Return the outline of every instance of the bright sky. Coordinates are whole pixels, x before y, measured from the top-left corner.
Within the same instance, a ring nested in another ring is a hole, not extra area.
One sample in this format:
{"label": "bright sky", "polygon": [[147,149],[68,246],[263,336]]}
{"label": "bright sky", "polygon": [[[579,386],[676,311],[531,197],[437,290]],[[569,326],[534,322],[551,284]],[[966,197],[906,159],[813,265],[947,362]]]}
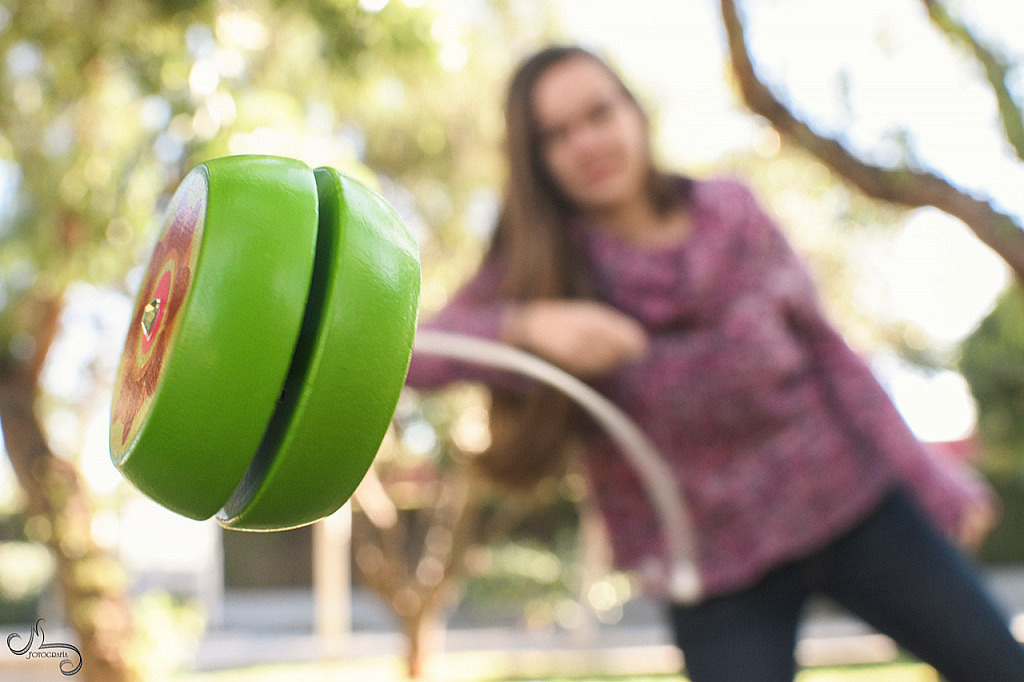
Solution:
{"label": "bright sky", "polygon": [[[747,12],[748,35],[756,60],[770,82],[785,85],[795,108],[884,161],[899,151],[884,138],[894,130],[909,129],[919,156],[963,187],[989,194],[999,206],[1024,217],[1024,165],[1015,160],[994,131],[995,105],[973,73],[928,22],[921,3],[913,0],[865,0],[855,3],[823,3],[818,0],[760,0],[740,3]],[[610,56],[658,107],[663,127],[662,146],[668,157],[683,166],[712,166],[725,151],[753,146],[757,122],[736,108],[726,82],[727,66],[717,1],[631,0],[628,12],[618,3],[583,0],[558,0],[571,37]],[[919,211],[893,243],[875,253],[879,260],[871,266],[885,277],[892,313],[918,323],[938,345],[953,344],[968,334],[1007,282],[1006,267],[959,222],[936,211]],[[925,440],[955,439],[970,432],[975,408],[961,376],[947,372],[928,378],[885,358],[876,367],[911,426]],[[1024,5],[1016,0],[972,0],[957,9],[1016,57],[1024,51]],[[1024,91],[1023,73],[1017,88]]]}

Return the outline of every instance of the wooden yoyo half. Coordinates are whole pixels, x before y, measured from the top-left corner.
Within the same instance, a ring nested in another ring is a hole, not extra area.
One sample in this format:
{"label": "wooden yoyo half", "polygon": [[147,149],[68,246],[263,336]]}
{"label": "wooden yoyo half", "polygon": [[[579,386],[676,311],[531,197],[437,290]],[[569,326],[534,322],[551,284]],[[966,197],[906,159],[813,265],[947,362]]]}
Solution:
{"label": "wooden yoyo half", "polygon": [[114,389],[110,438],[111,460],[137,488],[167,508],[197,520],[214,516],[226,527],[251,530],[285,529],[309,523],[334,512],[349,498],[371,464],[391,418],[407,371],[415,332],[420,276],[418,250],[401,218],[379,195],[330,167],[313,170],[297,160],[264,156],[235,156],[211,160],[196,167],[184,179],[171,200],[137,298]]}

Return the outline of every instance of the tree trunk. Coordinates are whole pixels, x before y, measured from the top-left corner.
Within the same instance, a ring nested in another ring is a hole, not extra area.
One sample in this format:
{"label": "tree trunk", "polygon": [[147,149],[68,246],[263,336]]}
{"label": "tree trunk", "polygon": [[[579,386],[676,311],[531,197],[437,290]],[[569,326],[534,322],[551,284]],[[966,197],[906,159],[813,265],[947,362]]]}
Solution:
{"label": "tree trunk", "polygon": [[444,629],[439,609],[431,602],[411,616],[403,619],[402,626],[406,636],[407,646],[407,674],[410,679],[422,679],[428,675],[431,662],[440,649],[440,644]]}
{"label": "tree trunk", "polygon": [[32,539],[46,543],[56,559],[59,583],[67,621],[77,635],[77,644],[82,660],[70,660],[61,670],[67,674],[81,662],[80,678],[95,682],[127,682],[140,679],[130,666],[128,656],[133,637],[133,627],[123,571],[116,561],[95,544],[91,533],[92,513],[88,492],[79,472],[71,463],[52,453],[34,408],[40,367],[56,330],[60,307],[59,298],[34,303],[33,310],[36,350],[30,361],[0,363],[0,420],[5,446],[16,476],[26,495]]}
{"label": "tree trunk", "polygon": [[406,640],[406,673],[411,680],[429,676],[431,660],[442,647],[445,630],[444,610],[455,589],[453,584],[461,572],[466,551],[473,545],[478,535],[474,532],[480,502],[470,494],[465,465],[458,464],[441,473],[440,490],[431,504],[420,509],[417,514],[430,514],[429,526],[422,544],[414,549],[411,556],[406,524],[398,516],[397,509],[372,467],[354,495],[356,503],[364,513],[367,524],[353,524],[353,544],[356,567],[372,590],[392,609],[399,621]]}

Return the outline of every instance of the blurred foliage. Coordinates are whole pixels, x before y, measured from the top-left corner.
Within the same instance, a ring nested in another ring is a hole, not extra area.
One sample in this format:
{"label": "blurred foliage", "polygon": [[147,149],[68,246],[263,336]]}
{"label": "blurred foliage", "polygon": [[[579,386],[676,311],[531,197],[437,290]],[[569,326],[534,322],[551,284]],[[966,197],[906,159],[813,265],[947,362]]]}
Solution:
{"label": "blurred foliage", "polygon": [[998,523],[978,553],[984,561],[993,563],[1024,562],[1024,370],[1020,358],[1024,356],[1024,293],[1018,284],[1008,288],[991,311],[962,345],[959,360],[959,368],[977,402],[977,432],[983,447],[983,457],[979,464],[1002,503],[1002,513]]}
{"label": "blurred foliage", "polygon": [[537,510],[536,517],[541,517],[557,531],[557,539],[551,543],[521,529],[508,538],[476,547],[467,555],[464,596],[473,606],[473,617],[492,622],[506,618],[530,630],[557,628],[572,631],[581,630],[594,619],[601,623],[614,624],[622,620],[624,604],[639,594],[640,587],[629,574],[608,570],[607,566],[596,567],[602,572],[596,580],[589,580],[583,575],[586,570],[576,526],[565,518],[565,511],[547,507]]}
{"label": "blurred foliage", "polygon": [[1020,362],[1024,354],[1024,293],[1018,285],[1007,290],[990,313],[963,344],[959,364],[962,372],[978,402],[978,433],[984,444],[986,469],[995,472],[1013,472],[1024,477],[1024,365]]}
{"label": "blurred foliage", "polygon": [[32,623],[39,614],[39,603],[46,591],[51,587],[55,573],[55,561],[46,547],[38,543],[22,541],[0,541],[0,623]]}
{"label": "blurred foliage", "polygon": [[15,623],[19,624],[32,623],[40,616],[41,603],[53,589],[56,572],[56,562],[46,546],[31,539],[26,533],[25,519],[23,515],[12,510],[0,512],[0,624]]}
{"label": "blurred foliage", "polygon": [[194,659],[194,654],[206,624],[206,618],[201,605],[191,600],[183,600],[160,590],[148,592],[137,599],[134,608],[137,636],[135,644],[138,650],[137,657],[142,673],[142,680],[165,680],[187,667]]}
{"label": "blurred foliage", "polygon": [[0,7],[0,350],[23,356],[34,339],[25,338],[18,302],[61,290],[76,279],[115,285],[147,255],[161,202],[195,163],[214,156],[241,153],[272,153],[296,157],[312,165],[367,166],[381,176],[378,186],[418,231],[426,252],[460,250],[471,228],[500,173],[496,155],[500,126],[494,102],[510,57],[545,29],[547,12],[539,2],[467,4],[462,13],[429,3],[328,0],[231,2],[116,0],[100,3],[41,0]]}

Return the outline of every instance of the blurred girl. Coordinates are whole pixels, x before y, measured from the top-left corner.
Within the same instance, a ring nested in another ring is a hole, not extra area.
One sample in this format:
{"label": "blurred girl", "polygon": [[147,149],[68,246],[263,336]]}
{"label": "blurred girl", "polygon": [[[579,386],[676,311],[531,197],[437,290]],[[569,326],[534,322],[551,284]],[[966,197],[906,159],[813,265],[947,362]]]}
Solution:
{"label": "blurred girl", "polygon": [[524,485],[554,470],[565,434],[576,434],[587,446],[586,464],[618,564],[648,577],[647,588],[665,599],[676,639],[694,682],[793,680],[796,635],[802,607],[813,592],[828,595],[954,681],[1024,680],[1024,653],[982,587],[976,572],[950,540],[970,531],[990,507],[986,489],[950,471],[924,451],[864,362],[850,350],[822,313],[806,269],[745,185],[726,179],[697,180],[659,170],[652,160],[647,117],[619,77],[595,55],[576,47],[552,47],[529,58],[512,78],[506,107],[508,183],[493,242],[479,271],[428,326],[496,339],[526,349],[586,380],[625,410],[661,449],[683,493],[696,528],[703,593],[698,604],[677,604],[658,579],[664,554],[658,520],[635,473],[602,433],[574,416],[564,399],[510,376],[432,358],[414,357],[408,383],[427,388],[466,378],[482,378],[493,387],[493,448],[479,463],[498,479]]}

